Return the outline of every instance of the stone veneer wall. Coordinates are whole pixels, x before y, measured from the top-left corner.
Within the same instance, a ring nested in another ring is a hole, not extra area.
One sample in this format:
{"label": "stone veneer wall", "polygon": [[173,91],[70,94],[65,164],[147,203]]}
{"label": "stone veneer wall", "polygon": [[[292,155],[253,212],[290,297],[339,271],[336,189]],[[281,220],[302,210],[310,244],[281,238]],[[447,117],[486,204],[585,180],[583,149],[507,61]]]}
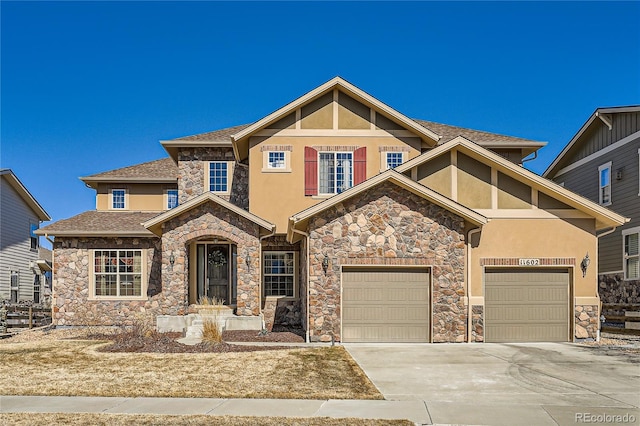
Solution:
{"label": "stone veneer wall", "polygon": [[[188,257],[189,243],[204,237],[215,237],[227,239],[237,245],[237,305],[236,314],[243,316],[254,316],[260,314],[260,299],[259,288],[261,276],[260,269],[260,255],[259,226],[253,222],[212,202],[207,202],[168,221],[164,224],[162,240],[162,277],[163,285],[172,288],[179,288],[182,296],[181,305],[185,309],[188,305],[188,288],[189,284],[188,269]],[[168,259],[172,252],[175,258],[175,263],[172,268]],[[246,264],[247,253],[250,257],[250,265]]]}
{"label": "stone veneer wall", "polygon": [[[467,313],[464,304],[464,280],[465,260],[464,219],[391,183],[385,182],[327,210],[312,218],[309,225],[310,239],[309,267],[310,271],[310,340],[330,341],[333,334],[335,340],[340,341],[340,307],[341,265],[356,264],[421,265],[432,266],[432,342],[465,342]],[[327,273],[323,273],[322,262],[326,253],[331,262]]]}
{"label": "stone veneer wall", "polygon": [[[192,148],[181,148],[178,155],[178,164],[179,174],[178,181],[179,203],[183,204],[187,201],[205,192],[205,169],[204,162],[213,161],[222,161],[235,162],[233,151],[231,147],[194,147]],[[230,195],[220,196],[247,211],[249,207],[248,190],[248,168],[246,165],[234,163],[233,177],[231,183]]]}
{"label": "stone veneer wall", "polygon": [[599,327],[598,305],[576,305],[574,317],[575,325],[575,339],[597,339]]}
{"label": "stone veneer wall", "polygon": [[[182,286],[178,283],[172,282],[166,283],[164,287],[161,282],[161,251],[159,238],[76,238],[56,237],[54,244],[54,269],[55,273],[53,283],[53,323],[60,326],[99,325],[131,325],[134,320],[147,320],[151,322],[155,320],[155,315],[177,315],[183,313]],[[89,300],[89,276],[92,272],[93,261],[90,249],[111,249],[115,250],[132,249],[146,250],[148,287],[144,300]]]}
{"label": "stone veneer wall", "polygon": [[603,274],[599,275],[599,287],[598,289],[601,302],[605,304],[640,304],[640,281],[636,280],[624,281],[622,273],[618,274]]}
{"label": "stone veneer wall", "polygon": [[473,342],[484,342],[484,312],[483,314],[484,306],[482,305],[472,305],[472,324],[471,337]]}
{"label": "stone veneer wall", "polygon": [[[297,327],[301,326],[301,310],[300,297],[294,299],[286,298],[262,298],[262,309],[266,330],[271,331],[274,325],[279,325]],[[292,251],[298,254],[298,262],[297,278],[299,284],[300,282],[304,260],[301,256],[300,249],[301,243],[290,244],[286,240],[286,235],[282,234],[278,234],[262,240],[262,251]],[[298,285],[298,296],[300,296],[300,290]]]}

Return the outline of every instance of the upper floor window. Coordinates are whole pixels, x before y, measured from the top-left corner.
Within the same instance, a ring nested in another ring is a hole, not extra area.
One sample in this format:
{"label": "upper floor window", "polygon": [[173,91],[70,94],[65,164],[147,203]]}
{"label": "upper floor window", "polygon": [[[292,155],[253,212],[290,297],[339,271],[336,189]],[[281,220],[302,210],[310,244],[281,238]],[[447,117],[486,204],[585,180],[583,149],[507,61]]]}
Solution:
{"label": "upper floor window", "polygon": [[275,152],[268,152],[268,168],[273,169],[283,169],[286,167],[285,158],[285,151],[277,151]]}
{"label": "upper floor window", "polygon": [[174,189],[169,189],[171,190],[167,190],[167,207],[168,209],[172,209],[178,206],[178,190]]}
{"label": "upper floor window", "polygon": [[142,250],[94,250],[93,295],[97,297],[142,297],[143,266],[142,261]]}
{"label": "upper floor window", "polygon": [[402,164],[403,162],[403,153],[401,152],[387,152],[386,155],[386,168],[388,169],[392,169]]}
{"label": "upper floor window", "polygon": [[611,197],[611,162],[607,163],[599,167],[599,204],[606,206],[612,204]]}
{"label": "upper floor window", "polygon": [[319,194],[336,194],[345,191],[353,186],[353,152],[319,152]]}
{"label": "upper floor window", "polygon": [[208,185],[209,191],[216,192],[225,193],[229,193],[229,166],[228,162],[219,161],[209,162]]}
{"label": "upper floor window", "polygon": [[38,237],[35,233],[35,232],[38,228],[38,223],[32,222],[30,222],[30,249],[35,251],[36,250],[37,250],[39,245],[39,241]]}
{"label": "upper floor window", "polygon": [[124,189],[112,189],[111,193],[112,197],[112,209],[125,209],[126,190]]}
{"label": "upper floor window", "polygon": [[623,231],[623,245],[624,243],[623,252],[624,276],[624,280],[635,280],[640,279],[640,251],[639,247],[640,237],[640,227],[635,228]]}

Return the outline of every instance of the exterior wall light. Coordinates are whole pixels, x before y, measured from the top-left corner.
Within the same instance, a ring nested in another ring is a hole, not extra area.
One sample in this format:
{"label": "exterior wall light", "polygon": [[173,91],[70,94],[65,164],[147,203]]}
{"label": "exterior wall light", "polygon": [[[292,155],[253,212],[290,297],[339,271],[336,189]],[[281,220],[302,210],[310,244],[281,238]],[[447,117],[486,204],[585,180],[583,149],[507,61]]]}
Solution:
{"label": "exterior wall light", "polygon": [[246,252],[245,260],[247,267],[247,269],[250,269],[250,263],[251,259],[250,252],[248,249]]}
{"label": "exterior wall light", "polygon": [[172,267],[174,266],[175,261],[175,257],[172,251],[169,257],[169,262]]}
{"label": "exterior wall light", "polygon": [[583,279],[586,275],[587,269],[590,263],[590,260],[588,252],[587,253],[583,259],[582,260],[580,265],[582,270],[583,275]]}
{"label": "exterior wall light", "polygon": [[618,181],[623,179],[623,168],[618,168],[616,172],[616,180],[618,180]]}
{"label": "exterior wall light", "polygon": [[322,267],[325,274],[326,275],[329,264],[329,259],[327,255],[325,253],[325,255],[322,262]]}

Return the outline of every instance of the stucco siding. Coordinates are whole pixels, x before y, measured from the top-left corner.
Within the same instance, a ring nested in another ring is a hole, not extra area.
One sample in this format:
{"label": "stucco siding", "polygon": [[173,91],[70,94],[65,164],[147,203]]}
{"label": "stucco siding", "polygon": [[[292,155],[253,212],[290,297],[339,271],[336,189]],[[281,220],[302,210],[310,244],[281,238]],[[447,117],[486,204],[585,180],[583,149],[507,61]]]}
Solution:
{"label": "stucco siding", "polygon": [[10,299],[11,270],[19,272],[19,300],[31,300],[33,296],[33,288],[34,274],[30,267],[30,262],[38,260],[38,251],[30,249],[30,223],[39,224],[39,218],[24,201],[11,185],[4,179],[0,179],[1,184],[0,189],[0,299]]}

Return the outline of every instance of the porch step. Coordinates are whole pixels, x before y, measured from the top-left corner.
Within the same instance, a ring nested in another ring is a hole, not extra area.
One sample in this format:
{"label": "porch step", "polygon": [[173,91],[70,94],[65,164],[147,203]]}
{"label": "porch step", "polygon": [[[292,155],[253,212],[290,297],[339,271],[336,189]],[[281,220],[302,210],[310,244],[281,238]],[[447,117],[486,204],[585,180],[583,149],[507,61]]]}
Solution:
{"label": "porch step", "polygon": [[204,322],[201,318],[197,318],[192,321],[190,326],[187,327],[185,338],[202,338],[204,327]]}

